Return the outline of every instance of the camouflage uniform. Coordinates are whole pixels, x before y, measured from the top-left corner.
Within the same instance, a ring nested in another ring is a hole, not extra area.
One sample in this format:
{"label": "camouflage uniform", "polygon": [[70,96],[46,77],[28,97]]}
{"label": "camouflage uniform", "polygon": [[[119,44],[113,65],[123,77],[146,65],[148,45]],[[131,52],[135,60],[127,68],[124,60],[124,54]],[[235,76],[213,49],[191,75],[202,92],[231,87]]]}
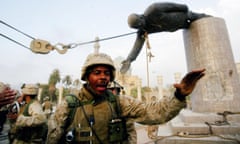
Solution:
{"label": "camouflage uniform", "polygon": [[42,104],[43,110],[47,117],[48,118],[49,118],[52,112],[52,104],[49,100],[49,97],[47,97],[44,99],[44,103]]}
{"label": "camouflage uniform", "polygon": [[[39,144],[43,143],[43,141],[42,137],[44,134],[46,126],[46,117],[44,113],[43,112],[41,104],[36,99],[32,98],[29,103],[28,101],[27,103],[18,117],[15,124],[16,130],[16,137],[14,140],[13,144]],[[38,87],[34,86],[36,85],[28,84],[22,89],[22,93],[25,95],[35,95],[35,98],[38,92]]]}
{"label": "camouflage uniform", "polygon": [[[120,106],[122,111],[122,116],[128,121],[134,121],[143,124],[159,124],[164,123],[170,120],[178,114],[180,110],[186,106],[185,101],[181,102],[174,97],[167,97],[161,101],[153,103],[147,104],[144,103],[132,98],[124,96],[119,97],[120,102]],[[95,123],[93,127],[97,134],[100,139],[101,139],[102,143],[108,143],[108,124],[111,118],[112,113],[108,103],[105,99],[103,101],[97,104],[89,105],[84,106],[86,111],[94,114],[95,119]],[[53,117],[49,121],[49,131],[47,141],[48,144],[58,143],[60,139],[64,133],[64,129],[68,115],[69,110],[67,101],[63,101],[58,107]],[[70,127],[76,127],[80,124],[81,128],[88,127],[85,117],[80,107],[78,108],[75,115],[74,120],[71,126],[66,129],[70,130]],[[78,98],[83,101],[88,100],[92,100],[94,96],[84,88],[83,88]],[[95,138],[93,143],[99,143]],[[129,141],[125,143],[132,143]]]}
{"label": "camouflage uniform", "polygon": [[[100,53],[88,56],[82,69],[81,79],[87,82],[81,90],[77,96],[77,98],[81,103],[85,103],[76,108],[75,115],[71,115],[72,111],[67,96],[57,107],[56,111],[50,118],[48,122],[48,132],[47,143],[50,144],[64,143],[63,141],[67,132],[73,132],[75,143],[86,143],[86,141],[92,141],[93,144],[97,144],[102,143],[106,144],[111,143],[109,139],[112,135],[113,132],[110,129],[112,123],[109,122],[113,119],[113,116],[117,114],[116,109],[113,108],[111,103],[108,99],[110,94],[106,91],[100,95],[97,95],[88,85],[88,77],[94,65],[107,65],[112,70],[110,76],[110,82],[114,81],[115,75],[115,68],[113,62],[109,56],[105,54]],[[159,102],[155,102],[147,104],[127,96],[117,96],[117,99],[120,110],[120,117],[125,121],[128,128],[123,132],[127,133],[127,138],[122,144],[126,143],[136,144],[136,132],[133,123],[137,122],[141,124],[148,124],[148,125],[165,123],[175,117],[179,113],[182,108],[186,107],[186,103],[185,100],[181,101],[174,97],[167,97],[163,99]],[[69,121],[72,116],[74,120]]]}

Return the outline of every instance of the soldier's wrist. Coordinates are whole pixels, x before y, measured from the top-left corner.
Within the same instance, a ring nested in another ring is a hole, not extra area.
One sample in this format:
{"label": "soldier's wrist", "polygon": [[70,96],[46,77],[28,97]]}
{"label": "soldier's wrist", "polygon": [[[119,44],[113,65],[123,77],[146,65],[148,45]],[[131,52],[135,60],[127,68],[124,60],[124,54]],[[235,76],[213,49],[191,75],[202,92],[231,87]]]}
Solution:
{"label": "soldier's wrist", "polygon": [[185,101],[186,100],[186,96],[182,95],[177,89],[174,93],[174,96],[180,101]]}

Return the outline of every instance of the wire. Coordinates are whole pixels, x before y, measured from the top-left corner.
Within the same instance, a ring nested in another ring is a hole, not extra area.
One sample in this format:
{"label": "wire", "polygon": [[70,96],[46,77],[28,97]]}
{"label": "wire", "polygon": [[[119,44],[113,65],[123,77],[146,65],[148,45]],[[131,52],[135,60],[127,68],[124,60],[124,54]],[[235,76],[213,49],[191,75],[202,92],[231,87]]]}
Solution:
{"label": "wire", "polygon": [[69,49],[74,48],[81,45],[87,45],[85,44],[95,43],[97,41],[103,41],[112,39],[121,37],[133,34],[138,33],[136,32],[130,32],[132,33],[128,33],[115,36],[111,37],[103,38],[98,40],[94,40],[86,42],[80,43],[73,43],[69,45],[71,45]]}
{"label": "wire", "polygon": [[30,50],[32,50],[30,48],[26,46],[19,42],[18,42],[15,40],[1,33],[0,34],[1,36],[19,45]]}
{"label": "wire", "polygon": [[32,39],[36,39],[35,38],[21,31],[10,25],[6,23],[1,20],[0,19],[0,23],[1,23],[11,28],[24,35]]}
{"label": "wire", "polygon": [[[103,41],[112,39],[122,37],[133,34],[138,33],[136,32],[130,32],[132,33],[128,33],[115,36],[104,38],[97,40],[90,41],[86,42],[78,43],[73,43],[66,45],[68,49],[72,49],[77,47],[81,45],[84,45],[97,42],[98,41]],[[6,23],[1,20],[0,19],[0,23],[1,23],[9,27],[22,34],[34,40],[35,40],[35,38],[25,33],[10,25]],[[0,34],[1,36],[9,40],[14,42],[19,45],[23,47],[31,50],[30,48],[15,40],[1,33]]]}

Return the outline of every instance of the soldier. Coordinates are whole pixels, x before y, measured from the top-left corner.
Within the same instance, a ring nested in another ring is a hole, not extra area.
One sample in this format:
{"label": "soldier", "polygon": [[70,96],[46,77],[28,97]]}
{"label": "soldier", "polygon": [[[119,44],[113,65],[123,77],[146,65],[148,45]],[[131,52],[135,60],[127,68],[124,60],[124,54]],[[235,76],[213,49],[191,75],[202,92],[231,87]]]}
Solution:
{"label": "soldier", "polygon": [[9,105],[8,111],[7,118],[9,122],[10,128],[8,132],[8,136],[9,144],[12,144],[14,140],[16,135],[17,135],[16,130],[16,125],[15,127],[16,120],[19,114],[22,113],[24,105],[25,105],[25,101],[23,99],[23,95],[20,95],[20,92],[17,96],[16,101],[12,104],[11,105],[10,107]]}
{"label": "soldier", "polygon": [[60,105],[58,105],[54,114],[50,118],[48,122],[48,133],[47,142],[48,144],[67,143],[92,143],[96,144],[111,143],[135,143],[128,141],[129,131],[126,131],[126,122],[128,121],[151,125],[165,123],[175,117],[179,113],[181,109],[186,107],[186,101],[185,97],[191,93],[199,79],[203,78],[205,69],[195,70],[187,74],[179,84],[173,84],[176,89],[174,96],[163,99],[161,101],[147,104],[131,97],[125,96],[114,96],[107,88],[110,82],[113,82],[115,78],[115,66],[110,56],[102,53],[95,54],[90,54],[87,58],[82,68],[81,80],[85,81],[85,83],[77,96],[67,95]]}
{"label": "soldier", "polygon": [[160,32],[174,32],[180,29],[187,29],[193,21],[197,20],[204,17],[209,17],[209,15],[204,14],[200,14],[193,12],[188,9],[187,5],[174,3],[164,2],[156,2],[158,3],[154,3],[148,7],[144,13],[145,14],[133,14],[129,15],[128,20],[128,25],[132,28],[134,28],[138,30],[137,32],[137,36],[133,47],[127,58],[122,62],[121,73],[125,73],[129,69],[131,62],[135,60],[139,54],[145,41],[145,38],[146,34],[150,34]]}
{"label": "soldier", "polygon": [[47,120],[49,118],[52,112],[53,108],[52,103],[51,103],[49,98],[47,95],[44,99],[44,101],[42,105],[44,113],[46,114]]}
{"label": "soldier", "polygon": [[44,137],[46,137],[46,124],[47,120],[45,115],[43,112],[42,107],[38,100],[36,99],[37,97],[39,87],[35,84],[24,84],[22,87],[22,91],[23,99],[26,103],[26,104],[22,109],[21,113],[18,116],[15,124],[16,128],[16,133],[15,138],[13,142],[13,144],[42,144],[44,141]]}

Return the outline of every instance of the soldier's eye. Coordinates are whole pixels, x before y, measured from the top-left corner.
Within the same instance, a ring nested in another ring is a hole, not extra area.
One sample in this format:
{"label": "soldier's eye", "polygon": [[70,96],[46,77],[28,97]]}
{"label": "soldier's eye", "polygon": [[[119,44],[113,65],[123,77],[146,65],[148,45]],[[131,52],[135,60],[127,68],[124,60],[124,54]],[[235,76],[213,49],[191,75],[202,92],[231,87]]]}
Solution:
{"label": "soldier's eye", "polygon": [[110,75],[110,71],[105,71],[104,74],[106,75]]}
{"label": "soldier's eye", "polygon": [[98,75],[96,74],[100,74],[102,72],[98,70],[93,70],[92,73]]}

